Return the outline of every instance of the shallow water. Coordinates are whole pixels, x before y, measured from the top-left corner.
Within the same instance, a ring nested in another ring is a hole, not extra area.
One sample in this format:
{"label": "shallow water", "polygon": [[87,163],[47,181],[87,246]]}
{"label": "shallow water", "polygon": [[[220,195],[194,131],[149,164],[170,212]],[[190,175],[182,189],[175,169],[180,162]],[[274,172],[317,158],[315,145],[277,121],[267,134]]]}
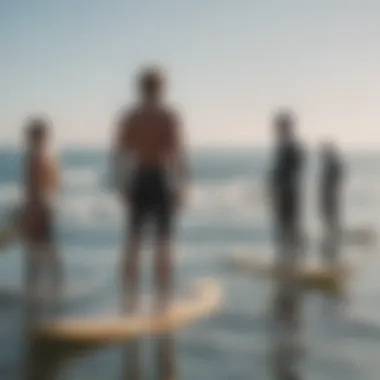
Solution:
{"label": "shallow water", "polygon": [[[190,326],[171,338],[174,344],[173,361],[177,368],[177,379],[275,379],[273,368],[274,337],[277,333],[273,326],[269,312],[275,291],[270,281],[242,277],[228,270],[225,264],[226,258],[236,246],[254,246],[256,251],[269,249],[271,236],[270,225],[263,197],[262,177],[264,173],[265,158],[259,152],[229,151],[197,152],[193,154],[194,177],[188,208],[179,222],[176,255],[176,280],[179,287],[185,288],[198,277],[217,277],[223,286],[224,300],[220,312],[208,319]],[[59,212],[59,239],[65,266],[65,272],[70,286],[82,293],[81,297],[70,299],[65,306],[65,315],[86,315],[117,312],[119,287],[117,268],[121,237],[123,232],[123,219],[117,204],[105,185],[104,175],[106,165],[104,152],[94,151],[80,152],[63,152],[64,186]],[[301,379],[377,380],[380,367],[377,352],[380,340],[380,291],[377,284],[379,259],[374,251],[370,256],[364,254],[355,276],[348,284],[348,294],[345,302],[339,302],[322,295],[308,293],[303,295],[300,302],[301,317],[300,338],[306,351],[296,364]],[[115,346],[86,353],[72,361],[62,357],[62,367],[49,368],[49,357],[52,350],[39,345],[34,346],[34,354],[28,357],[28,341],[22,331],[24,310],[22,300],[16,297],[0,298],[0,379],[32,379],[30,370],[28,377],[22,373],[25,368],[38,368],[52,371],[51,378],[62,380],[113,380],[130,378],[123,365],[133,353],[133,345]],[[377,209],[379,198],[380,156],[349,156],[350,173],[345,198],[345,219],[350,221],[349,226],[372,225],[377,232],[380,224]],[[4,213],[17,198],[19,157],[15,152],[2,152],[0,163],[0,211]],[[15,246],[0,258],[0,289],[21,289],[22,271],[22,257],[20,247]],[[145,339],[141,343],[142,379],[153,379],[159,376],[154,370],[158,347],[165,352],[165,344],[158,345],[157,339]],[[318,235],[318,222],[315,211],[314,170],[312,165],[309,170],[305,229]],[[142,291],[149,294],[151,286],[151,253],[148,244],[143,254],[142,277]]]}

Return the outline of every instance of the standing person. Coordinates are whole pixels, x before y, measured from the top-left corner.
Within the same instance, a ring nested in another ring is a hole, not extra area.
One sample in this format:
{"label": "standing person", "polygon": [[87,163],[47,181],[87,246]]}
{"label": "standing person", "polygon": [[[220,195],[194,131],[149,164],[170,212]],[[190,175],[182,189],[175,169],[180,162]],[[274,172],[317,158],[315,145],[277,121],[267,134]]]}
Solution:
{"label": "standing person", "polygon": [[172,273],[171,244],[175,212],[182,203],[188,172],[184,148],[184,140],[181,122],[177,114],[166,105],[163,99],[165,83],[162,73],[158,69],[152,68],[143,71],[138,78],[138,88],[139,102],[122,113],[114,140],[114,148],[113,153],[115,174],[120,178],[124,178],[119,183],[118,191],[121,198],[124,211],[129,211],[129,221],[128,234],[125,238],[125,247],[122,257],[122,268],[123,290],[122,311],[127,312],[133,312],[138,308],[139,255],[143,237],[142,230],[148,217],[154,220],[156,238],[155,251],[155,288],[157,293],[156,308],[161,311],[168,306],[172,285]]}
{"label": "standing person", "polygon": [[300,142],[298,140],[295,133],[295,120],[290,112],[285,111],[277,114],[274,119],[274,127],[277,140],[270,175],[270,190],[274,220],[276,238],[279,244],[279,252],[278,263],[286,263],[295,259],[299,252],[301,240],[300,227],[302,188],[301,178],[303,169],[304,157]]}
{"label": "standing person", "polygon": [[[301,238],[300,223],[302,202],[302,175],[304,164],[304,157],[302,149],[295,132],[296,123],[292,114],[286,110],[275,115],[273,125],[275,130],[276,142],[270,174],[269,185],[274,223],[277,255],[275,264],[277,269],[296,270],[300,263]],[[274,341],[273,362],[275,375],[280,379],[298,379],[294,366],[300,347],[299,337],[301,318],[301,296],[298,285],[290,278],[280,276],[275,283],[275,293],[273,299],[272,317],[274,324]]]}
{"label": "standing person", "polygon": [[58,163],[51,150],[50,143],[50,127],[47,121],[43,119],[33,119],[26,125],[26,151],[24,165],[24,203],[21,216],[21,234],[26,247],[26,288],[29,301],[33,301],[36,296],[42,269],[46,266],[51,280],[50,288],[57,299],[60,294],[62,283],[62,270],[54,235],[54,216],[53,203],[57,195],[60,184],[60,174]]}
{"label": "standing person", "polygon": [[323,143],[321,151],[321,163],[320,186],[320,215],[323,226],[323,249],[324,259],[330,264],[336,264],[341,230],[340,220],[341,210],[341,192],[343,176],[343,165],[336,148],[332,143]]}

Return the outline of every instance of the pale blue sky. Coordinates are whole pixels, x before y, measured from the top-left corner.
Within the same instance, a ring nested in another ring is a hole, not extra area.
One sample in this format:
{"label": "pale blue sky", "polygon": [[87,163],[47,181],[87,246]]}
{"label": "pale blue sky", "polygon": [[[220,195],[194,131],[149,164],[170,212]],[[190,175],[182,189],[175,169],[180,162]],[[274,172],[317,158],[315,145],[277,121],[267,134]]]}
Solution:
{"label": "pale blue sky", "polygon": [[133,99],[133,74],[141,63],[158,62],[168,69],[170,76],[170,98],[181,105],[192,144],[261,144],[271,137],[268,123],[271,112],[276,106],[289,105],[299,113],[301,135],[311,143],[325,137],[338,138],[345,146],[375,147],[380,141],[380,3],[376,0],[79,0],[0,0],[0,122],[2,143],[19,141],[20,127],[26,115],[36,112],[46,112],[54,120],[57,141],[61,144],[108,145],[113,117],[122,104]]}

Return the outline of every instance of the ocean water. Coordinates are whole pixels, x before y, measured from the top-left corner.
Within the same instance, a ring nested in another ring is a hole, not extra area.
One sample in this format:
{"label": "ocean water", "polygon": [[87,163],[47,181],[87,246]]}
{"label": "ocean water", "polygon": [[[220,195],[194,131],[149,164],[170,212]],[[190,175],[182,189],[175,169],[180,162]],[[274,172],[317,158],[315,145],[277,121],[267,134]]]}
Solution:
{"label": "ocean water", "polygon": [[[186,208],[178,220],[175,248],[176,282],[178,289],[185,289],[199,277],[215,277],[222,283],[224,297],[221,309],[218,313],[183,330],[172,337],[175,347],[173,360],[177,368],[177,378],[189,380],[216,379],[282,379],[273,375],[273,333],[270,322],[270,307],[273,295],[271,280],[246,278],[230,271],[226,265],[227,258],[238,247],[252,247],[252,252],[271,251],[271,226],[265,195],[264,177],[268,159],[267,153],[255,149],[230,149],[192,150],[192,181]],[[58,211],[58,239],[64,263],[66,280],[70,287],[82,294],[80,298],[69,298],[64,310],[65,315],[99,315],[116,313],[120,294],[119,289],[118,265],[124,226],[124,218],[116,199],[108,187],[106,178],[107,158],[106,152],[98,150],[67,150],[61,153],[63,184]],[[380,261],[375,248],[351,248],[360,257],[357,271],[347,285],[347,294],[344,303],[329,299],[321,294],[305,293],[302,298],[300,335],[306,351],[298,363],[300,379],[315,380],[378,380],[380,371],[378,352],[380,345],[380,287],[378,283]],[[343,202],[345,223],[348,227],[369,226],[377,232],[380,226],[378,207],[380,199],[380,155],[365,153],[353,153],[346,156],[347,176]],[[30,379],[21,373],[26,367],[26,339],[22,332],[23,311],[22,302],[14,298],[0,303],[0,379]],[[66,380],[127,380],[122,368],[124,347],[112,346],[108,348],[89,352],[84,356],[64,363],[53,379]],[[3,219],[20,196],[21,162],[19,152],[3,149],[0,153],[0,215]],[[21,246],[13,246],[0,257],[0,289],[22,290],[23,259]],[[305,218],[304,230],[317,236],[320,228],[316,210],[316,162],[311,154],[305,179],[306,186],[304,214]],[[143,339],[143,364],[141,379],[154,379],[154,339]],[[147,295],[150,291],[153,253],[147,243],[142,255],[142,292]],[[312,249],[307,254],[316,255]]]}

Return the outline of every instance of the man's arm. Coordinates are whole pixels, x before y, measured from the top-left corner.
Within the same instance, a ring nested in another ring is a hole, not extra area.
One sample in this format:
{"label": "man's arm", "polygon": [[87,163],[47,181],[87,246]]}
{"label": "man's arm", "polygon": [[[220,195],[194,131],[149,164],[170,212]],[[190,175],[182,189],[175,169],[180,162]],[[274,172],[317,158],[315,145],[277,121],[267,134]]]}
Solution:
{"label": "man's arm", "polygon": [[178,178],[181,191],[185,188],[189,180],[190,174],[188,157],[186,149],[186,144],[183,125],[181,121],[178,117],[172,117],[171,121],[173,134],[172,133],[173,138],[172,142],[173,152],[173,161]]}
{"label": "man's arm", "polygon": [[120,191],[122,190],[120,186],[123,186],[120,170],[120,166],[123,161],[125,154],[128,149],[129,145],[130,132],[131,126],[131,119],[130,115],[124,112],[118,120],[116,126],[116,131],[112,141],[111,154],[110,170],[111,174],[111,180],[113,187]]}
{"label": "man's arm", "polygon": [[268,168],[266,172],[265,185],[266,196],[269,201],[272,202],[276,195],[278,189],[279,183],[279,177],[281,169],[280,165],[282,160],[281,156],[283,152],[280,152],[277,146],[270,154],[270,156],[268,164]]}

